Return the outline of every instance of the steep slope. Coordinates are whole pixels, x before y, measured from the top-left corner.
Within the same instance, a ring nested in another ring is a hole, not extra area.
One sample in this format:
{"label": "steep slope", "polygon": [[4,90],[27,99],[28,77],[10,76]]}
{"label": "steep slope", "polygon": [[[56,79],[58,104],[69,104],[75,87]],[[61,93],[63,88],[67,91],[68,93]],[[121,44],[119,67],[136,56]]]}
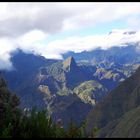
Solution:
{"label": "steep slope", "polygon": [[110,122],[107,126],[101,129],[99,135],[98,133],[98,137],[115,138],[139,138],[140,136],[140,130],[139,132],[140,128],[140,106],[126,113],[119,119],[115,121]]}
{"label": "steep slope", "polygon": [[[74,87],[78,85],[82,82],[86,81],[92,78],[91,76],[91,72],[90,75],[87,71],[87,74],[81,67],[77,66],[76,62],[73,60],[75,59],[70,57],[65,60],[65,61],[57,63],[55,63],[48,67],[44,67],[40,68],[40,71],[38,75],[38,79],[40,80],[40,84],[44,84],[48,86],[49,87],[51,92],[53,93],[57,93],[58,92],[63,95],[63,93],[62,92],[67,90],[67,92],[69,88],[69,90],[73,90]],[[68,93],[65,94],[69,94],[69,91]]]}
{"label": "steep slope", "polygon": [[[119,69],[115,70],[115,68],[105,69],[105,67],[103,71],[100,71],[100,67],[91,65],[84,65],[80,63],[77,63],[73,57],[68,57],[65,61],[51,60],[46,59],[40,56],[36,56],[32,54],[26,54],[20,51],[13,55],[11,60],[16,69],[13,71],[8,72],[6,71],[3,72],[4,76],[8,82],[8,85],[12,91],[16,92],[19,97],[21,98],[21,102],[20,107],[23,108],[31,108],[35,106],[40,109],[47,108],[54,116],[59,116],[63,119],[67,121],[66,117],[68,116],[73,118],[78,123],[82,122],[83,119],[91,109],[91,105],[95,105],[94,103],[100,101],[106,94],[112,88],[118,85],[122,78],[125,79],[127,76],[124,75],[124,70],[128,72],[132,70],[133,64],[129,69],[120,65]],[[61,110],[57,111],[57,106],[61,105]],[[86,87],[80,94],[80,88]],[[82,114],[83,118],[79,116],[79,112]],[[80,105],[85,109],[79,109]],[[91,102],[91,97],[93,98],[93,104]],[[72,95],[76,92],[76,96]],[[61,112],[62,115],[57,115]],[[106,86],[110,84],[110,87]],[[68,110],[70,106],[70,112]],[[74,107],[80,110],[78,111]],[[76,118],[71,116],[77,116]],[[95,82],[88,82],[93,81]]]}
{"label": "steep slope", "polygon": [[43,66],[47,66],[52,64],[56,62],[58,62],[58,60],[45,59],[44,57],[31,54],[27,54],[21,51],[21,50],[17,50],[19,51],[13,52],[11,59],[11,61],[15,69],[16,70],[10,71],[3,71],[4,75],[4,76],[8,81],[8,86],[13,89],[14,87],[14,89],[19,86],[20,86],[21,82],[25,81],[29,77],[33,75],[37,72],[39,68]]}
{"label": "steep slope", "polygon": [[51,115],[53,119],[53,120],[57,122],[57,120],[61,119],[64,127],[67,128],[71,121],[72,120],[76,125],[80,126],[83,121],[84,121],[87,116],[87,115],[92,108],[92,106],[91,105],[87,103],[83,103],[80,98],[76,97],[78,96],[74,94],[72,94],[65,96],[61,96],[57,95],[54,97],[54,101],[53,99],[50,103],[49,101],[48,109],[51,113]]}
{"label": "steep slope", "polygon": [[[57,63],[55,63],[48,67],[44,67],[40,69],[40,73],[38,74],[38,78],[40,85],[46,89],[46,90],[45,94],[48,90],[48,94],[53,95],[53,94],[57,94],[62,96],[64,95],[68,95],[74,93],[84,102],[89,103],[93,105],[100,100],[107,94],[108,90],[106,87],[101,84],[100,83],[100,79],[97,78],[92,74],[96,72],[96,67],[85,66],[81,66],[77,65],[74,59],[75,58],[70,57],[65,60],[65,61]],[[93,99],[93,100],[91,99],[92,97]],[[83,90],[82,92],[80,91]]]}
{"label": "steep slope", "polygon": [[[82,77],[81,73],[78,68],[75,61],[74,62],[74,58],[69,58],[65,61],[51,60],[44,59],[43,57],[37,56],[30,54],[26,54],[20,51],[13,55],[12,59],[11,59],[16,69],[15,71],[4,71],[3,73],[8,82],[8,84],[11,90],[17,93],[21,100],[21,102],[20,106],[22,109],[36,107],[40,109],[48,109],[52,116],[54,121],[58,121],[55,118],[63,119],[61,120],[64,121],[64,125],[66,126],[70,120],[70,118],[72,118],[76,124],[80,124],[85,118],[87,114],[92,107],[91,105],[83,103],[78,97],[71,94],[71,90],[67,88],[75,87],[73,86],[78,83],[76,82],[78,81],[82,81],[78,77],[78,76]],[[78,113],[76,108],[80,108]],[[84,110],[80,109],[81,106]],[[75,79],[75,82],[71,81]],[[84,76],[82,80],[83,80],[84,80]],[[66,94],[63,93],[65,92]]]}
{"label": "steep slope", "polygon": [[135,43],[128,44],[126,42],[125,46],[122,47],[118,46],[113,46],[109,49],[105,49],[105,50],[98,48],[94,50],[90,51],[85,51],[78,53],[73,52],[69,52],[65,54],[63,54],[63,57],[66,58],[70,56],[74,57],[78,65],[83,66],[81,65],[88,66],[94,66],[96,67],[96,71],[92,73],[94,78],[96,78],[93,80],[96,80],[102,84],[110,91],[115,88],[118,84],[119,83],[127,78],[133,74],[140,65],[140,51],[138,51],[138,45],[139,44]]}
{"label": "steep slope", "polygon": [[125,113],[133,109],[134,109],[140,105],[140,69],[139,67],[135,74],[130,77],[123,82],[106,97],[105,97],[103,101],[96,105],[96,107],[92,110],[88,116],[87,123],[87,129],[89,130],[95,126],[96,126],[100,128],[104,127],[110,122],[118,119]]}
{"label": "steep slope", "polygon": [[52,64],[58,61],[59,60],[48,60],[43,57],[39,56],[36,56],[32,54],[28,54],[24,53],[20,50],[17,51],[12,54],[11,62],[12,62],[15,69],[16,70],[10,71],[2,71],[2,73],[7,82],[7,84],[11,91],[15,92],[19,97],[20,97],[21,101],[20,107],[24,108],[27,107],[29,108],[35,106],[41,108],[46,106],[44,102],[42,102],[44,96],[42,94],[38,94],[38,90],[36,88],[37,83],[34,80],[39,68],[43,66],[47,66]]}
{"label": "steep slope", "polygon": [[63,62],[63,66],[65,70],[70,71],[76,68],[77,66],[75,61],[73,57],[69,57]]}
{"label": "steep slope", "polygon": [[102,99],[107,95],[107,89],[102,85],[96,81],[92,80],[88,81],[86,81],[82,83],[78,86],[74,88],[73,92],[77,94],[81,100],[85,102],[86,103],[92,103],[90,104],[94,105]]}
{"label": "steep slope", "polygon": [[[12,91],[16,92],[17,94],[21,99],[21,107],[29,107],[38,106],[41,108],[46,106],[46,101],[44,101],[44,97],[45,99],[48,94],[50,96],[55,94],[62,95],[67,95],[73,93],[73,89],[75,88],[84,82],[91,80],[93,80],[99,83],[104,87],[109,91],[114,88],[123,80],[129,76],[134,72],[136,68],[133,68],[133,64],[128,66],[119,66],[113,67],[109,69],[101,68],[95,65],[96,66],[90,65],[85,65],[77,63],[74,58],[70,56],[65,60],[64,61],[52,60],[44,59],[46,58],[40,56],[36,56],[32,54],[26,54],[19,50],[18,52],[14,53],[12,58],[11,59],[12,62],[16,70],[12,71],[4,71],[3,74],[8,83],[8,85]],[[115,68],[118,67],[118,69]]]}

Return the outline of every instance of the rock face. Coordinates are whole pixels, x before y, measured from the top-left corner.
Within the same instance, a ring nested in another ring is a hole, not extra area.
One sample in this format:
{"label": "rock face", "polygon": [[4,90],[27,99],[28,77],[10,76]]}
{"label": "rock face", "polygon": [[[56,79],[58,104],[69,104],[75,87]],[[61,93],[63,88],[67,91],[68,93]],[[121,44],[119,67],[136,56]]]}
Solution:
{"label": "rock face", "polygon": [[51,98],[51,93],[48,86],[44,85],[39,85],[38,89],[40,92],[45,94],[46,96],[47,94],[47,98]]}
{"label": "rock face", "polygon": [[105,97],[107,93],[107,89],[102,85],[98,82],[93,80],[89,80],[91,81],[87,81],[82,83],[78,86],[74,88],[74,93],[76,93],[81,100],[86,103],[90,103],[90,104],[94,105],[98,102],[104,97]]}
{"label": "rock face", "polygon": [[63,63],[63,68],[67,71],[71,71],[77,68],[76,62],[75,61],[73,57],[68,57]]}
{"label": "rock face", "polygon": [[[120,84],[118,87],[111,91],[111,93],[106,97],[105,97],[103,101],[96,105],[96,107],[92,110],[88,116],[87,123],[88,121],[87,129],[89,130],[95,126],[96,126],[100,128],[106,127],[105,128],[111,128],[111,131],[110,129],[106,132],[106,136],[116,136],[117,138],[117,134],[122,137],[129,136],[134,136],[134,134],[128,132],[127,130],[127,134],[120,133],[122,129],[122,131],[126,128],[131,130],[132,126],[123,126],[126,124],[123,124],[124,117],[123,114],[127,120],[126,119],[126,123],[129,118],[133,121],[129,123],[131,123],[134,124],[133,119],[132,115],[130,114],[135,115],[135,110],[133,113],[133,110],[140,106],[140,67],[139,67],[135,74],[130,77]],[[119,130],[117,129],[120,128],[120,124],[123,128]],[[136,130],[136,135],[139,135],[137,131]],[[128,113],[127,112],[131,111],[132,109],[132,112]],[[102,133],[101,136],[103,135]],[[118,121],[119,119],[119,123]],[[113,129],[114,127],[114,131]]]}

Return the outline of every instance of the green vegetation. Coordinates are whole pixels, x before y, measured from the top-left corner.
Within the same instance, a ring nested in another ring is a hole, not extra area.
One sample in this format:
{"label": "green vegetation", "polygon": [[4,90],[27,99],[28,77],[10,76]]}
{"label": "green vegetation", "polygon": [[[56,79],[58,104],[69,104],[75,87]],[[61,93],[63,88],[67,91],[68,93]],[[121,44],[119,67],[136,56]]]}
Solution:
{"label": "green vegetation", "polygon": [[86,103],[91,103],[89,104],[95,105],[96,101],[101,100],[99,99],[103,98],[103,93],[106,93],[107,89],[102,85],[96,81],[92,80],[88,81],[86,81],[82,83],[73,90],[75,94],[76,93],[80,98],[80,99]]}
{"label": "green vegetation", "polygon": [[[69,126],[70,126],[68,130],[65,130],[59,120],[58,121],[57,123],[53,123],[51,117],[47,116],[45,111],[37,111],[34,109],[29,113],[28,111],[23,114],[18,115],[16,111],[15,117],[16,116],[19,116],[15,119],[15,123],[11,120],[8,119],[11,118],[11,113],[10,115],[7,111],[7,116],[5,119],[7,123],[5,124],[4,124],[3,128],[1,128],[0,138],[16,138],[14,137],[23,138],[82,138],[87,137],[86,133],[85,128],[84,126],[78,127],[72,122]],[[94,136],[96,135],[91,135]]]}

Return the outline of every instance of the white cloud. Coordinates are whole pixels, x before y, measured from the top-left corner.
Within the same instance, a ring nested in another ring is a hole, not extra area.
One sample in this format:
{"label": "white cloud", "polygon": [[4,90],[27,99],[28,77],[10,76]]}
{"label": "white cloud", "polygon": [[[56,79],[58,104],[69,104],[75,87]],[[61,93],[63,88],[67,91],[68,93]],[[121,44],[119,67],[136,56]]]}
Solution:
{"label": "white cloud", "polygon": [[9,70],[13,69],[12,62],[11,64],[10,58],[10,56],[11,58],[10,53],[15,50],[14,43],[12,40],[4,38],[1,38],[0,41],[0,49],[1,47],[0,52],[0,68],[1,70],[5,69]]}
{"label": "white cloud", "polygon": [[52,36],[56,33],[71,31],[75,32],[74,31],[78,29],[82,29],[90,26],[95,27],[98,25],[103,25],[106,23],[114,22],[118,20],[122,20],[127,26],[126,28],[134,29],[135,26],[138,31],[140,29],[138,24],[140,20],[139,18],[140,14],[140,3],[86,3],[71,3],[65,2],[67,3],[0,3],[0,69],[11,69],[12,65],[10,61],[10,53],[18,48],[22,49],[25,52],[32,52],[36,54],[40,54],[48,58],[62,58],[61,54],[69,51],[80,52],[84,50],[91,50],[96,48],[100,46],[103,49],[107,49],[114,45],[120,45],[127,42],[135,42],[140,40],[140,32],[130,35],[122,33],[125,31],[116,31],[109,35],[92,35],[83,37],[77,36],[73,36],[61,39],[57,39],[45,44],[39,42],[46,40],[48,36]]}
{"label": "white cloud", "polygon": [[126,19],[126,20],[131,17],[138,15],[140,15],[140,3],[89,3],[91,2],[83,3],[71,3],[67,2],[65,3],[1,3],[0,6],[0,35],[18,36],[23,34],[31,30],[42,30],[47,33],[50,34],[54,34],[54,33],[73,29],[73,30],[89,26],[95,26],[99,24],[117,20],[120,19]]}
{"label": "white cloud", "polygon": [[39,30],[35,30],[31,31],[27,33],[22,36],[21,35],[18,39],[17,37],[17,45],[21,47],[19,48],[27,52],[31,51],[29,52],[35,51],[33,52],[37,52],[42,48],[38,48],[37,45],[39,42],[40,41],[41,41],[47,38],[48,35],[47,35],[43,32]]}
{"label": "white cloud", "polygon": [[[56,40],[49,43],[45,45],[46,44],[37,44],[39,45],[35,47],[40,49],[39,53],[47,58],[62,58],[62,54],[67,52],[70,51],[79,52],[86,51],[90,51],[95,49],[99,47],[102,49],[108,49],[112,47],[113,46],[123,46],[127,43],[135,43],[140,41],[140,31],[131,34],[131,30],[113,30],[112,33],[103,35],[91,35],[82,37],[78,36],[66,37],[68,38]],[[133,32],[135,32],[134,30]]]}
{"label": "white cloud", "polygon": [[11,69],[12,65],[9,59],[10,59],[10,53],[18,48],[24,51],[25,52],[31,52],[35,54],[39,54],[47,58],[58,59],[62,59],[62,54],[67,52],[70,51],[79,52],[86,51],[90,51],[95,49],[99,47],[102,49],[108,49],[113,46],[120,46],[120,47],[126,44],[127,43],[133,43],[140,42],[140,31],[135,32],[131,34],[132,30],[120,30],[114,29],[110,34],[100,35],[96,35],[82,36],[84,37],[78,36],[74,36],[61,39],[49,42],[48,44],[40,43],[41,42],[45,40],[47,36],[43,32],[38,30],[30,31],[29,33],[25,34],[17,39],[18,40],[13,40],[6,38],[4,38],[0,40],[1,48],[2,48],[0,52],[0,68],[3,69]]}
{"label": "white cloud", "polygon": [[109,35],[93,35],[82,37],[74,36],[76,37],[69,37],[65,39],[59,40],[54,41],[50,43],[45,47],[48,48],[53,48],[55,49],[51,51],[53,52],[54,51],[55,53],[56,48],[60,48],[58,49],[61,50],[56,52],[61,53],[69,51],[80,52],[85,50],[90,51],[88,50],[92,50],[98,47],[101,47],[103,49],[107,49],[115,45],[120,45],[124,43],[128,43],[132,41],[138,41],[140,39],[139,36],[139,32],[135,34],[130,35],[126,34],[122,34],[125,32],[123,31],[115,31],[115,32]]}

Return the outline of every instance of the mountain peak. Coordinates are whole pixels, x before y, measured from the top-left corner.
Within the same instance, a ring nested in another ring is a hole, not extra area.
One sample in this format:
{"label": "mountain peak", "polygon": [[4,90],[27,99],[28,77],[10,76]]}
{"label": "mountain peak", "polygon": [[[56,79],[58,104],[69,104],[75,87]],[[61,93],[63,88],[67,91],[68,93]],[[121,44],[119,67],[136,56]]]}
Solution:
{"label": "mountain peak", "polygon": [[63,67],[66,69],[70,70],[75,67],[77,66],[75,61],[73,57],[71,56],[67,58],[63,63]]}

